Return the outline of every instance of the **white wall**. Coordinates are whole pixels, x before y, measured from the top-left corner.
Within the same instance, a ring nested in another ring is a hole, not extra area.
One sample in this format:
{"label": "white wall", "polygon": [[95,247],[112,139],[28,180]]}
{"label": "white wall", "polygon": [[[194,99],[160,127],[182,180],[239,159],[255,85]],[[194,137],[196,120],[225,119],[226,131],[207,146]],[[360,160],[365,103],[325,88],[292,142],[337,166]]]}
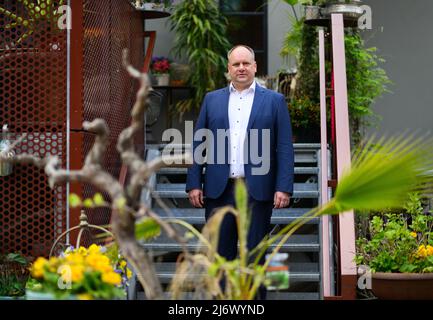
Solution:
{"label": "white wall", "polygon": [[378,128],[372,128],[370,132],[376,131],[382,134],[393,134],[402,132],[406,129],[412,130],[419,129],[421,134],[433,130],[433,37],[433,22],[432,18],[433,10],[433,0],[415,0],[411,1],[395,0],[364,0],[372,9],[373,30],[362,32],[369,46],[376,46],[386,62],[383,66],[389,77],[395,83],[389,88],[393,93],[385,95],[375,103],[374,108],[383,118]]}
{"label": "white wall", "polygon": [[[280,0],[270,0],[268,3],[268,74],[274,76],[281,69],[287,69],[294,66],[295,62],[295,58],[284,59],[279,55],[285,36],[291,27],[289,16],[293,16],[293,12],[290,6],[286,3]],[[299,9],[296,9],[298,16],[300,16]]]}

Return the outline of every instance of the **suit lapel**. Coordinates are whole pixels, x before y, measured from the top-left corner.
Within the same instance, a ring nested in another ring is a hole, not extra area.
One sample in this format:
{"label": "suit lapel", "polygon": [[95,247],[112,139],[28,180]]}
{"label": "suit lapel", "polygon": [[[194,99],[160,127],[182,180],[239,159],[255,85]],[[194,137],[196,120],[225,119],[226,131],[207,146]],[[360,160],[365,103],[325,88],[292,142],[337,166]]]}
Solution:
{"label": "suit lapel", "polygon": [[224,117],[225,129],[229,129],[230,128],[229,121],[228,111],[229,105],[229,98],[230,94],[229,87],[225,87],[227,88],[224,88],[223,93],[224,109],[223,107]]}
{"label": "suit lapel", "polygon": [[264,96],[264,92],[263,88],[256,83],[255,93],[251,112],[247,128],[247,133],[249,129],[250,130],[258,113],[259,113],[262,102]]}

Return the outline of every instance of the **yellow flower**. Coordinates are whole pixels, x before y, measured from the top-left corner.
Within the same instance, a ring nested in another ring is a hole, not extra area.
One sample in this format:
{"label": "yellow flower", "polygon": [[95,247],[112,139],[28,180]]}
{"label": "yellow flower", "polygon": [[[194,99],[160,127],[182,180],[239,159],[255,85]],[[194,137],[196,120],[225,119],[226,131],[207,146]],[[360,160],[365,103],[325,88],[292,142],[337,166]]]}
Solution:
{"label": "yellow flower", "polygon": [[417,256],[424,258],[427,257],[427,250],[425,246],[424,245],[420,245],[417,252]]}
{"label": "yellow flower", "polygon": [[94,244],[92,244],[88,249],[88,253],[91,254],[95,254],[100,253],[100,247],[98,245]]}
{"label": "yellow flower", "polygon": [[417,237],[417,233],[415,232],[411,232],[410,235],[415,238]]}
{"label": "yellow flower", "polygon": [[32,276],[36,278],[40,278],[43,277],[44,271],[44,269],[48,262],[45,258],[39,256],[33,264],[31,270]]}
{"label": "yellow flower", "polygon": [[82,280],[83,279],[84,271],[84,267],[81,265],[72,265],[71,267],[70,265],[71,275],[71,281],[74,282],[78,282]]}
{"label": "yellow flower", "polygon": [[131,270],[128,268],[126,272],[127,277],[128,279],[131,278],[132,274]]}
{"label": "yellow flower", "polygon": [[109,284],[115,285],[119,285],[121,282],[121,276],[118,274],[114,272],[110,272],[102,274],[102,281]]}
{"label": "yellow flower", "polygon": [[126,267],[127,263],[125,260],[122,260],[120,263],[120,267],[122,268]]}
{"label": "yellow flower", "polygon": [[112,272],[113,270],[111,264],[110,266],[110,261],[108,257],[100,254],[92,254],[88,256],[87,256],[85,260],[87,265],[88,265],[93,269],[102,273],[108,272]]}
{"label": "yellow flower", "polygon": [[78,250],[77,249],[78,254],[83,255],[81,256],[86,256],[87,254],[87,249],[84,247],[80,246]]}
{"label": "yellow flower", "polygon": [[77,296],[79,300],[93,300],[93,299],[92,295],[91,295],[87,293],[82,293],[84,294],[78,294]]}
{"label": "yellow flower", "polygon": [[60,260],[56,257],[51,257],[48,262],[48,267],[50,272],[56,272],[57,270],[58,264]]}
{"label": "yellow flower", "polygon": [[83,263],[84,261],[83,256],[78,253],[72,253],[68,255],[65,258],[67,262],[72,264],[76,264],[78,265]]}
{"label": "yellow flower", "polygon": [[432,256],[433,254],[433,246],[429,245],[427,245],[426,252],[427,250],[427,255],[430,256]]}

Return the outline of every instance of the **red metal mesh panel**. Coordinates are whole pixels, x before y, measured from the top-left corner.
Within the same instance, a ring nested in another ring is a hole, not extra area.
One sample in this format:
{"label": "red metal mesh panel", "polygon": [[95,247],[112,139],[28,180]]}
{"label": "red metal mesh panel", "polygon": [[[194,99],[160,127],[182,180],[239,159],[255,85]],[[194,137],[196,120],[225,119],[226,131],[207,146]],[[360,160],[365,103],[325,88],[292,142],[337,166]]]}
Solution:
{"label": "red metal mesh panel", "polygon": [[[25,140],[17,146],[17,152],[29,152],[43,156],[48,153],[60,155],[65,167],[66,144],[66,31],[57,29],[54,24],[46,21],[34,24],[32,34],[20,40],[28,31],[25,27],[9,25],[15,21],[0,12],[0,125],[7,122],[14,137],[24,133],[29,133]],[[138,85],[128,77],[121,64],[121,51],[125,47],[130,49],[132,63],[139,68],[143,61],[143,23],[140,13],[135,11],[127,1],[107,1],[85,0],[83,7],[84,16],[83,33],[83,121],[104,118],[112,131],[104,165],[114,176],[119,176],[120,164],[115,142],[120,131],[130,123],[129,112]],[[27,255],[47,255],[54,240],[65,228],[65,187],[59,187],[50,191],[44,172],[31,166],[16,166],[12,176],[0,177],[0,252],[19,251]],[[0,6],[25,19],[31,17],[27,9],[20,3],[10,0],[0,0]],[[89,222],[96,224],[109,224],[110,210],[94,210],[89,216]],[[82,154],[82,163],[93,142],[93,135],[85,133]],[[96,191],[87,185],[83,189],[83,197],[92,196]],[[139,139],[138,146],[143,151],[143,139]]]}
{"label": "red metal mesh panel", "polygon": [[[17,20],[0,12],[0,124],[8,123],[13,139],[27,132],[26,138],[17,146],[16,151],[36,154],[42,157],[49,153],[60,156],[64,165],[66,148],[65,136],[66,132],[66,32],[57,28],[57,22],[52,19],[33,20],[32,24],[25,26],[13,25]],[[20,251],[27,255],[47,254],[54,240],[65,228],[65,189],[60,186],[51,191],[43,171],[31,166],[15,166],[13,174],[6,177],[0,177],[0,252]],[[31,18],[32,13],[18,1],[2,0],[0,6],[25,20]]]}
{"label": "red metal mesh panel", "polygon": [[[131,61],[136,67],[140,68],[143,61],[143,53],[144,45],[142,36],[143,28],[143,21],[139,12],[135,11],[128,2],[115,0],[104,1],[85,0],[84,5],[84,95],[84,120],[90,121],[96,118],[101,118],[105,119],[110,129],[110,139],[104,161],[104,167],[117,178],[121,168],[119,156],[116,149],[117,136],[130,122],[129,112],[135,98],[137,83],[128,76],[122,65],[122,50],[127,47],[130,51]],[[110,222],[110,209],[97,209],[87,213],[91,224],[105,225]],[[87,154],[93,143],[94,137],[90,134],[84,134],[83,157]],[[97,190],[86,184],[83,189],[83,197],[92,197]],[[138,147],[143,150],[143,139],[138,142]]]}

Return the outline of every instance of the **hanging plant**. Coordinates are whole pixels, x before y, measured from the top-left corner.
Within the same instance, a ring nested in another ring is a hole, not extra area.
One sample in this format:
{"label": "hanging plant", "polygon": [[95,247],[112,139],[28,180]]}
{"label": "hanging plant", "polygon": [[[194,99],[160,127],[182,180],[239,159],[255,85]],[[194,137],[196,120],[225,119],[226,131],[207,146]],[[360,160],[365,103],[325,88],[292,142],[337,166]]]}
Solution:
{"label": "hanging plant", "polygon": [[[345,28],[346,67],[348,95],[348,102],[352,139],[355,144],[361,140],[362,129],[375,123],[379,118],[372,110],[372,106],[375,100],[387,91],[387,86],[392,83],[380,65],[385,60],[376,54],[377,48],[373,47],[367,48],[357,29]],[[318,125],[318,116],[306,112],[300,112],[300,108],[304,107],[305,97],[308,97],[308,105],[305,105],[305,109],[313,110],[311,105],[315,105],[318,114],[320,107],[318,40],[316,27],[311,26],[304,23],[304,17],[298,18],[294,6],[298,4],[309,5],[324,5],[336,1],[282,0],[290,5],[293,11],[292,22],[293,26],[286,36],[280,53],[281,57],[295,56],[298,71],[296,77],[296,85],[294,93],[290,98],[289,109],[294,126],[309,128]],[[326,71],[330,72],[330,66],[326,65]],[[327,79],[331,78],[329,73]]]}

